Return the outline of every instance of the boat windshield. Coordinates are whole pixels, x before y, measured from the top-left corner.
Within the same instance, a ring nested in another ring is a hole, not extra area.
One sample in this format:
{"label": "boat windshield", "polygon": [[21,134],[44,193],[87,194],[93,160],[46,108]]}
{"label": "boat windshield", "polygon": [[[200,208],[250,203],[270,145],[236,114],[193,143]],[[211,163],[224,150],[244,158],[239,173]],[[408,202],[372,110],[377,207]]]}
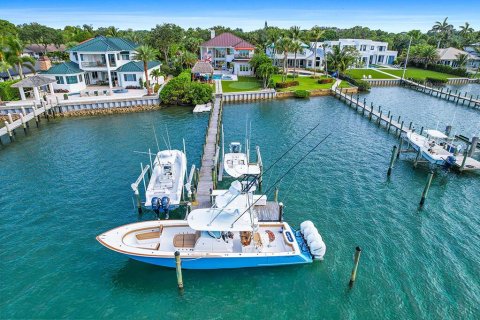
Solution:
{"label": "boat windshield", "polygon": [[241,145],[238,143],[231,143],[230,148],[231,153],[240,153],[241,151]]}

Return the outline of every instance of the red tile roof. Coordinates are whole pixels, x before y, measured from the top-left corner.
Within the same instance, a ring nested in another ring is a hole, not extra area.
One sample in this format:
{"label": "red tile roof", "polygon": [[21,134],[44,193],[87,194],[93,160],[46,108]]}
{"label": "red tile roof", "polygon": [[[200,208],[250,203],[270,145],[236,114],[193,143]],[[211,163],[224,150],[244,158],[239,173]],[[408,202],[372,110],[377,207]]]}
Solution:
{"label": "red tile roof", "polygon": [[223,33],[205,42],[200,46],[205,47],[233,47],[236,49],[253,49],[256,47],[255,46],[244,40],[230,33]]}

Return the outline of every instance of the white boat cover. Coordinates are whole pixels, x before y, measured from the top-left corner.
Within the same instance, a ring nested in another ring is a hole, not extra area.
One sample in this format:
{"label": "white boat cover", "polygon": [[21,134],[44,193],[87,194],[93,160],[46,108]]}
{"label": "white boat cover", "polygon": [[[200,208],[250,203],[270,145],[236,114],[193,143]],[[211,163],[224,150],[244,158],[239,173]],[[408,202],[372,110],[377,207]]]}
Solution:
{"label": "white boat cover", "polygon": [[449,137],[445,135],[445,134],[437,130],[431,129],[425,131],[429,137],[441,139],[445,139]]}
{"label": "white boat cover", "polygon": [[[190,227],[195,230],[202,231],[252,231],[253,229],[252,222],[250,216],[250,212],[245,212],[246,209],[241,210],[237,209],[223,209],[225,210],[214,208],[205,208],[203,209],[196,209],[189,213],[187,221]],[[258,225],[258,219],[254,218],[253,225]],[[240,215],[242,215],[238,221],[234,222]]]}

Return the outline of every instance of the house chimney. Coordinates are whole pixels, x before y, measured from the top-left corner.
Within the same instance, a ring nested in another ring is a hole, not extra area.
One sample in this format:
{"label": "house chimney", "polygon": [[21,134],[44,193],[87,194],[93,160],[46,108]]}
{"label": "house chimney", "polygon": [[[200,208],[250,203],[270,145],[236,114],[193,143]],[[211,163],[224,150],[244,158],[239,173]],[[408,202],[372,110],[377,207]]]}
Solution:
{"label": "house chimney", "polygon": [[213,29],[209,30],[211,31],[211,39],[215,38],[215,30]]}
{"label": "house chimney", "polygon": [[51,62],[47,55],[42,55],[39,59],[39,66],[41,71],[46,71],[51,68]]}

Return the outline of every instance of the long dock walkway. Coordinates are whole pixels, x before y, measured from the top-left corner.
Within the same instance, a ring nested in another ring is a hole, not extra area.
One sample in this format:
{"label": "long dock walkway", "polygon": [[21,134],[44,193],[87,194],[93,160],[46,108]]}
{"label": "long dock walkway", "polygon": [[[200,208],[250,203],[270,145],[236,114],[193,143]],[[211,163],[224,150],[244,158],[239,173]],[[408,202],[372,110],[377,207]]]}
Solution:
{"label": "long dock walkway", "polygon": [[219,141],[220,130],[222,109],[222,94],[216,94],[215,101],[210,116],[205,140],[203,148],[203,151],[199,176],[199,180],[197,188],[197,200],[199,208],[211,207],[211,192],[214,188],[214,177],[213,172],[215,165],[218,141]]}

